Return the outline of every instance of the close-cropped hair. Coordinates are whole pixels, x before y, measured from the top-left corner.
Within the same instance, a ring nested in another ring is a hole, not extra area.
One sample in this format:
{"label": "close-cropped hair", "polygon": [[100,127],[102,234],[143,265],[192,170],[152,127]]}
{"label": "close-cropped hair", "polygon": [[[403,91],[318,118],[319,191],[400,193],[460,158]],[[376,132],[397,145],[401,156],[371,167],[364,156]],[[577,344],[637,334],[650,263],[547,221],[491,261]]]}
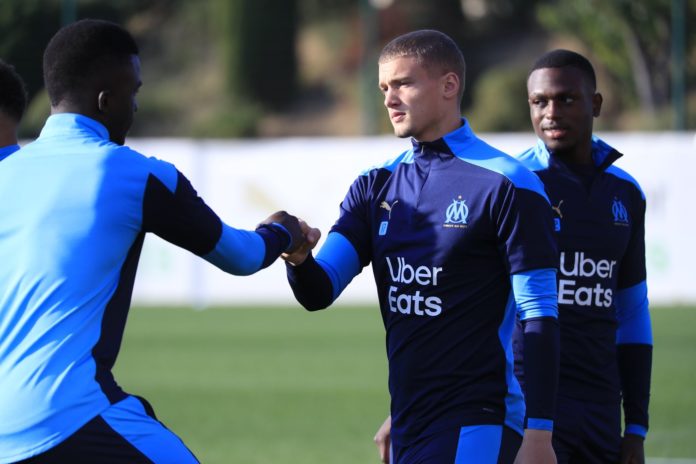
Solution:
{"label": "close-cropped hair", "polygon": [[52,106],[56,105],[66,98],[80,91],[91,79],[109,72],[115,65],[119,65],[139,53],[138,47],[130,33],[118,24],[104,20],[84,19],[66,26],[57,32],[49,42],[44,53],[43,62],[44,81]]}
{"label": "close-cropped hair", "polygon": [[28,98],[26,88],[23,80],[12,65],[0,59],[0,110],[6,115],[18,122],[21,120],[26,110]]}
{"label": "close-cropped hair", "polygon": [[419,65],[423,66],[428,72],[443,74],[453,71],[460,79],[459,99],[464,95],[466,65],[464,57],[459,47],[449,36],[439,31],[426,29],[414,31],[397,37],[388,43],[383,49],[378,60],[380,64],[399,57],[413,57]]}
{"label": "close-cropped hair", "polygon": [[593,89],[596,89],[596,77],[594,69],[592,65],[588,59],[578,53],[569,50],[561,49],[557,49],[546,53],[539,58],[534,64],[529,72],[528,77],[533,72],[539,69],[550,68],[574,67],[582,72],[591,84]]}

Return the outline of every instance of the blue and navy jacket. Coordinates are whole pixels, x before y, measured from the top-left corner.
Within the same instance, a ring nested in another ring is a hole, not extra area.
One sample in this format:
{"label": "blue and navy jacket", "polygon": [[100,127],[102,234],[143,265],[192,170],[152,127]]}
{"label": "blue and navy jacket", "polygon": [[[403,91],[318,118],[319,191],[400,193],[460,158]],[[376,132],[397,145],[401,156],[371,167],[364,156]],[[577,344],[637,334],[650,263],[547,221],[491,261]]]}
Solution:
{"label": "blue and navy jacket", "polygon": [[522,433],[525,406],[520,388],[512,372],[511,336],[516,312],[512,289],[517,285],[525,318],[556,317],[555,269],[558,258],[554,243],[551,210],[540,180],[518,162],[478,139],[464,120],[460,128],[435,141],[424,143],[413,141],[412,148],[381,166],[369,169],[354,181],[340,207],[340,215],[315,260],[322,272],[310,272],[312,257],[298,267],[288,266],[288,278],[299,301],[308,309],[322,309],[335,300],[355,275],[371,262],[386,334],[393,441],[403,445],[444,429],[477,424],[505,424]]}
{"label": "blue and navy jacket", "polygon": [[0,161],[1,161],[13,153],[20,149],[19,145],[15,144],[11,145],[5,146],[4,147],[0,147]]}
{"label": "blue and navy jacket", "polygon": [[559,395],[592,402],[619,402],[623,393],[627,431],[644,436],[647,430],[652,344],[652,336],[648,306],[644,241],[646,199],[637,181],[624,171],[612,164],[623,155],[594,136],[592,154],[596,170],[588,185],[558,157],[548,151],[541,140],[533,147],[518,156],[525,165],[536,173],[543,182],[554,211],[555,228],[560,254],[558,281],[558,302],[561,333],[561,359],[559,379]]}
{"label": "blue and navy jacket", "polygon": [[145,234],[149,231],[210,261],[228,273],[250,274],[271,263],[289,243],[289,238],[270,227],[248,232],[225,225],[196,193],[186,178],[172,165],[110,142],[106,127],[94,120],[77,114],[50,115],[38,139],[0,162],[0,275],[0,463],[17,461],[52,448],[100,413],[127,396],[110,373],[119,350],[129,306],[139,255]]}

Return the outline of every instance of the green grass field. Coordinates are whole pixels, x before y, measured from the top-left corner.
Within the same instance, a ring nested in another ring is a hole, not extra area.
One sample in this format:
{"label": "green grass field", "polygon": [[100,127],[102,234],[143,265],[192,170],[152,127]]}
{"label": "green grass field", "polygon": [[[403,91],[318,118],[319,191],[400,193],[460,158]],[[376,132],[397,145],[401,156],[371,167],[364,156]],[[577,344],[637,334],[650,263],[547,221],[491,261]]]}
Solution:
{"label": "green grass field", "polygon": [[[309,313],[297,308],[246,308],[214,309],[198,312],[188,309],[134,309],[131,313],[116,370],[117,378],[126,391],[144,396],[152,403],[160,419],[183,439],[204,464],[249,463],[348,464],[380,462],[371,438],[388,412],[383,326],[377,309],[337,307],[320,313]],[[655,351],[651,408],[651,430],[645,446],[649,457],[696,459],[696,395],[692,390],[696,384],[696,308],[658,308],[653,311]]]}

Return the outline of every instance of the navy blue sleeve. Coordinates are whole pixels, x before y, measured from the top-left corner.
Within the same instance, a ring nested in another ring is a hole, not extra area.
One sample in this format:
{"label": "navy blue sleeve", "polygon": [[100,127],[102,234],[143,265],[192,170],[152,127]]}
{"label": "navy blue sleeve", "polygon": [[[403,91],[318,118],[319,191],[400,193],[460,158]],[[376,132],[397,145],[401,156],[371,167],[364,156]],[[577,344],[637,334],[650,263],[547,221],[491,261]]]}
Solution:
{"label": "navy blue sleeve", "polygon": [[642,197],[640,191],[636,189],[633,193],[631,212],[631,236],[626,251],[622,257],[619,270],[617,287],[619,290],[634,286],[646,280],[645,223],[645,218],[646,202]]}
{"label": "navy blue sleeve", "polygon": [[558,268],[558,254],[553,224],[552,209],[546,197],[535,191],[510,185],[505,193],[498,210],[492,214],[497,225],[499,242],[507,261],[508,272],[512,274],[535,269]]}
{"label": "navy blue sleeve", "polygon": [[360,268],[367,266],[370,262],[372,257],[372,236],[369,204],[370,200],[369,195],[371,183],[378,182],[382,176],[389,176],[389,172],[382,169],[377,169],[357,178],[351,186],[340,206],[340,216],[330,231],[340,233],[352,246],[357,254]]}
{"label": "navy blue sleeve", "polygon": [[152,174],[148,177],[143,202],[143,229],[147,232],[152,232],[167,241],[188,250],[197,255],[202,256],[212,251],[217,243],[222,233],[222,222],[197,194],[186,177],[181,173],[177,171],[176,187],[173,192],[156,176]]}
{"label": "navy blue sleeve", "polygon": [[555,413],[559,366],[559,353],[560,339],[558,320],[552,317],[543,317],[522,321],[524,331],[523,339],[524,361],[525,396],[527,409],[526,428],[546,430],[552,430]]}
{"label": "navy blue sleeve", "polygon": [[[223,223],[218,216],[198,195],[187,178],[180,172],[176,170],[176,180],[167,184],[154,174],[150,174],[147,180],[143,201],[143,231],[154,233],[165,240],[204,258],[224,271],[237,275],[249,275],[271,264],[289,244],[290,240],[287,234],[274,225],[263,226],[254,231],[236,229]],[[167,174],[165,169],[161,169],[160,175]],[[166,163],[157,166],[167,168]]]}
{"label": "navy blue sleeve", "polygon": [[624,414],[626,427],[625,432],[645,437],[647,433],[649,416],[648,411],[650,392],[652,358],[652,345],[642,344],[622,344],[617,346],[618,363],[622,388]]}
{"label": "navy blue sleeve", "polygon": [[330,278],[324,270],[316,261],[310,253],[310,254],[301,265],[296,266],[286,263],[287,277],[294,295],[298,302],[306,309],[310,311],[314,311],[326,308],[333,302],[333,287]]}

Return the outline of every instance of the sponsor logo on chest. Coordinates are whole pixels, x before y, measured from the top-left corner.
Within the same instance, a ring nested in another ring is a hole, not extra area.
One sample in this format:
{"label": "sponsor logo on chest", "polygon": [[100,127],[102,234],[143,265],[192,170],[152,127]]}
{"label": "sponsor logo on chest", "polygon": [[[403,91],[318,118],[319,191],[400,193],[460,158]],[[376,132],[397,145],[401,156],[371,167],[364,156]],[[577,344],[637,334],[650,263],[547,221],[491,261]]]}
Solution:
{"label": "sponsor logo on chest", "polygon": [[407,263],[405,257],[397,257],[393,259],[386,257],[386,262],[392,284],[402,284],[400,285],[389,285],[387,299],[390,311],[395,313],[412,314],[419,316],[438,316],[442,311],[442,301],[439,297],[433,296],[423,297],[420,289],[410,293],[400,291],[403,284],[411,287],[414,283],[425,288],[429,286],[438,287],[438,278],[443,269],[442,267],[414,266]]}
{"label": "sponsor logo on chest", "polygon": [[[613,300],[613,291],[609,286],[617,269],[617,261],[604,259],[596,260],[586,256],[584,252],[577,252],[571,253],[561,252],[559,269],[560,275],[558,282],[558,303],[585,307],[608,308],[612,306]],[[592,279],[594,284],[589,286],[583,286],[578,283],[578,278]]]}

